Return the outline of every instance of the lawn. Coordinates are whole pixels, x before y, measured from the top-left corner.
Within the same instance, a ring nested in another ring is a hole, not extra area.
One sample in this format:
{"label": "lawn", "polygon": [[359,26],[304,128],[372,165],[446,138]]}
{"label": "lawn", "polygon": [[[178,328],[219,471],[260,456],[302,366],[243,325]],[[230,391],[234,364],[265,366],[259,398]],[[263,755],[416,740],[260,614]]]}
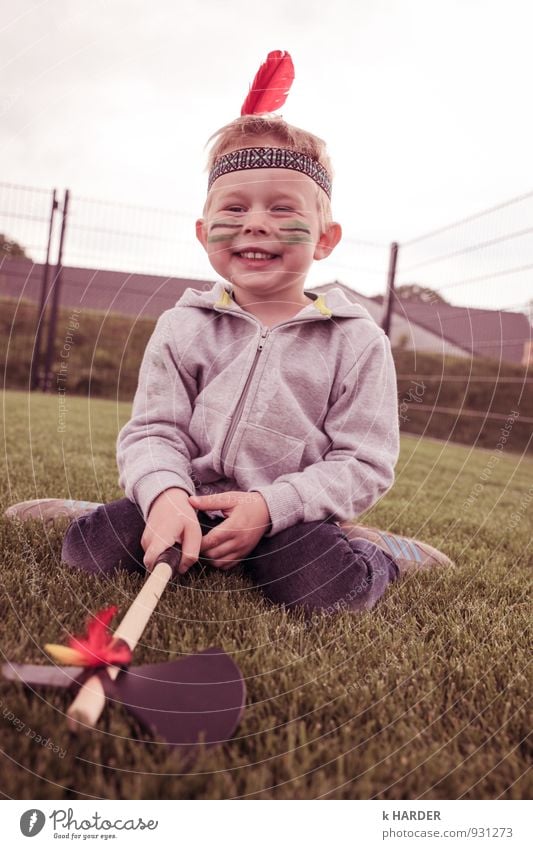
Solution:
{"label": "lawn", "polygon": [[[305,617],[270,606],[244,577],[195,568],[164,594],[136,652],[136,662],[158,662],[219,644],[239,663],[247,683],[247,708],[233,740],[218,749],[200,752],[191,772],[184,771],[178,753],[152,742],[118,704],[108,706],[95,732],[76,737],[67,732],[64,715],[70,696],[51,689],[32,691],[20,684],[0,683],[3,796],[20,799],[207,798],[387,799],[526,798],[532,793],[528,780],[528,634],[533,498],[533,461],[505,451],[477,450],[405,435],[394,488],[363,518],[363,522],[424,539],[447,552],[457,563],[453,569],[412,576],[391,587],[372,613]],[[104,501],[120,497],[114,453],[116,433],[129,416],[130,404],[68,396],[64,432],[58,432],[59,410],[57,397],[6,390],[2,395],[5,424],[0,510],[27,497],[65,497]],[[89,613],[116,602],[123,613],[143,582],[142,575],[104,579],[73,572],[59,560],[64,524],[47,531],[37,522],[15,525],[1,518],[2,656],[18,662],[46,663],[43,643],[61,641],[65,630],[80,632]],[[28,729],[51,741],[56,751],[35,741]]]}

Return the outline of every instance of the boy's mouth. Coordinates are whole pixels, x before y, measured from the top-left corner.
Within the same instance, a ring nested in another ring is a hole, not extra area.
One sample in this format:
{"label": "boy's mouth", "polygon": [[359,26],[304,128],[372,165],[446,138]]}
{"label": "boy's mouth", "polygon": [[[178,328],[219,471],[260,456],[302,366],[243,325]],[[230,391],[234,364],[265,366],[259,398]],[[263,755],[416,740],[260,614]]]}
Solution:
{"label": "boy's mouth", "polygon": [[280,255],[258,250],[248,250],[246,251],[233,252],[235,257],[244,263],[256,266],[265,265],[281,257]]}
{"label": "boy's mouth", "polygon": [[278,257],[280,255],[261,250],[251,249],[247,249],[249,250],[235,251],[235,255],[246,258],[255,259],[270,259]]}

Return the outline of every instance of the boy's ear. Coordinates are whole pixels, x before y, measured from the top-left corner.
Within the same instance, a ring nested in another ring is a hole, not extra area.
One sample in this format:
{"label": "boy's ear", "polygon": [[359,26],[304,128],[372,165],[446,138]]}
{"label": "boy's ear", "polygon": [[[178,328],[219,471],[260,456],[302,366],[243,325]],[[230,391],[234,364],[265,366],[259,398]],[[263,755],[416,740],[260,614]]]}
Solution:
{"label": "boy's ear", "polygon": [[196,235],[198,239],[201,243],[207,252],[207,234],[204,219],[198,219],[195,225],[196,231]]}
{"label": "boy's ear", "polygon": [[328,257],[342,237],[342,230],[341,225],[333,221],[321,235],[315,249],[314,255],[314,259],[319,260]]}

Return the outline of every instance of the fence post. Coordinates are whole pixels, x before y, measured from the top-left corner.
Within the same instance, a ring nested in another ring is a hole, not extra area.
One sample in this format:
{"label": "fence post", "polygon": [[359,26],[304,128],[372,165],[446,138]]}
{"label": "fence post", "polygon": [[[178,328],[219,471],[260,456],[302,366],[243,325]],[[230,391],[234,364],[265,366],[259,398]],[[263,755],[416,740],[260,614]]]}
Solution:
{"label": "fence post", "polygon": [[389,336],[390,330],[393,303],[398,249],[399,247],[397,242],[391,243],[389,263],[387,286],[382,322],[381,326],[385,333]]}
{"label": "fence post", "polygon": [[53,377],[52,366],[55,350],[55,338],[57,323],[57,316],[60,299],[59,297],[60,293],[62,278],[62,259],[68,213],[69,195],[69,189],[65,190],[64,200],[62,208],[62,217],[60,239],[56,269],[52,283],[52,300],[48,331],[48,338],[44,370],[43,391],[48,392],[51,388],[52,381]]}
{"label": "fence post", "polygon": [[30,371],[30,390],[38,389],[42,384],[42,371],[41,366],[42,362],[41,339],[44,326],[49,275],[51,246],[55,213],[59,206],[58,202],[56,189],[53,189],[52,202],[50,213],[46,258],[42,275],[40,305],[37,320],[34,347]]}

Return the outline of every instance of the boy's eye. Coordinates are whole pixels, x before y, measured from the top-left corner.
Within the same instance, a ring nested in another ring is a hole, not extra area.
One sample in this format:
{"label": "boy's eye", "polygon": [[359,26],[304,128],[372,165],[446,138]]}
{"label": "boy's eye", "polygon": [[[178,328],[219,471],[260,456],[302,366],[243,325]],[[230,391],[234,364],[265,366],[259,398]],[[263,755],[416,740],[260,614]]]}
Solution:
{"label": "boy's eye", "polygon": [[[243,206],[233,205],[229,207],[227,207],[227,211],[239,211],[243,209]],[[293,210],[289,207],[283,206],[278,206],[274,209],[276,210],[291,211]]]}

